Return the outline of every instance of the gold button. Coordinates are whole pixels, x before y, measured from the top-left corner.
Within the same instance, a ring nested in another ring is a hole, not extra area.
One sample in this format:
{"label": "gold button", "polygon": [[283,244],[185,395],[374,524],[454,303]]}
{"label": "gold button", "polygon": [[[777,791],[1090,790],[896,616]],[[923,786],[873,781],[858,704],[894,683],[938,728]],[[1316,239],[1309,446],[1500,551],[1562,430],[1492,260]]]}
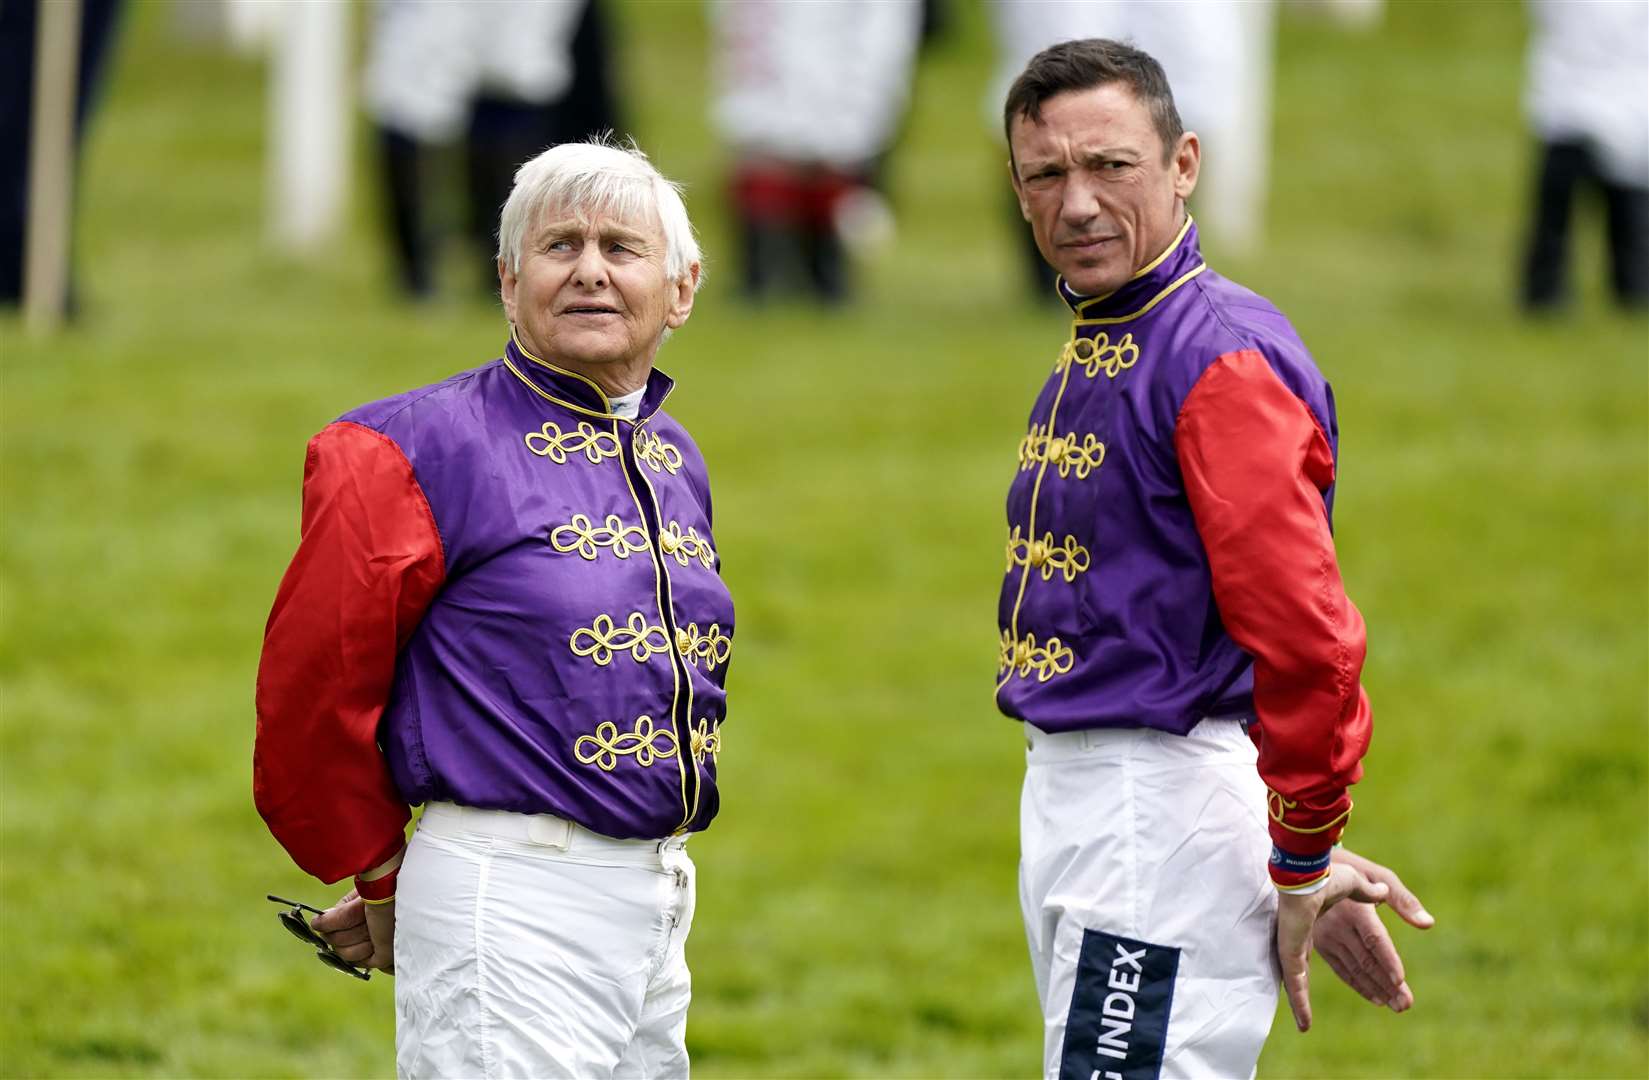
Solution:
{"label": "gold button", "polygon": [[1015,654],[1017,661],[1023,662],[1029,658],[1031,648],[1028,641],[1022,640],[1016,644]]}
{"label": "gold button", "polygon": [[687,630],[677,627],[676,640],[678,651],[684,653],[688,652],[692,644],[692,639]]}
{"label": "gold button", "polygon": [[1049,545],[1041,540],[1031,544],[1029,558],[1031,566],[1040,566],[1047,561],[1050,552]]}
{"label": "gold button", "polygon": [[665,554],[673,554],[679,546],[678,540],[673,536],[669,534],[660,534],[659,543],[661,548]]}
{"label": "gold button", "polygon": [[1055,438],[1049,442],[1047,450],[1048,458],[1051,462],[1057,463],[1064,455],[1067,448],[1067,444],[1063,438]]}

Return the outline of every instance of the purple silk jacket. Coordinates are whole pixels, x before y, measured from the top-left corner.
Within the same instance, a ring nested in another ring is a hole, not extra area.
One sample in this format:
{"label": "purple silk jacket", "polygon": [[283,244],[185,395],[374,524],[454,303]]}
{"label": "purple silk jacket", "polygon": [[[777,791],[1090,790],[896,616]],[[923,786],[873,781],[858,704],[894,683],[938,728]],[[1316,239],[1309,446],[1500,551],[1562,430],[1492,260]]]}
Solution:
{"label": "purple silk jacket", "polygon": [[1259,770],[1269,789],[1274,879],[1284,888],[1308,885],[1327,871],[1328,851],[1344,826],[1372,723],[1359,679],[1366,646],[1362,618],[1343,591],[1330,527],[1338,443],[1333,393],[1288,321],[1268,301],[1210,271],[1200,256],[1195,225],[1188,218],[1174,244],[1111,295],[1090,299],[1060,289],[1074,313],[1072,332],[1033,408],[1007,501],[1006,572],[999,603],[1000,648],[996,699],[1002,711],[1048,732],[1137,726],[1183,735],[1206,716],[1242,716],[1259,748]]}
{"label": "purple silk jacket", "polygon": [[[1338,442],[1332,393],[1286,318],[1266,300],[1209,270],[1200,255],[1195,224],[1188,220],[1174,246],[1109,297],[1090,301],[1059,287],[1074,314],[1072,332],[1034,406],[1007,501],[1008,566],[999,602],[1000,647],[996,701],[1004,712],[1046,731],[1139,726],[1183,734],[1207,715],[1252,714],[1253,673],[1250,658],[1227,634],[1215,601],[1209,562],[1176,457],[1175,434],[1181,408],[1206,368],[1233,350],[1259,349],[1283,383],[1308,407],[1333,448]],[[1325,513],[1332,504],[1332,488],[1324,495]]]}
{"label": "purple silk jacket", "polygon": [[711,530],[711,497],[704,461],[685,429],[660,408],[673,382],[654,370],[635,421],[615,418],[596,385],[528,355],[513,339],[502,358],[439,383],[354,409],[315,437],[306,467],[304,536],[271,614],[259,680],[255,786],[264,818],[299,864],[327,880],[359,872],[397,850],[409,803],[433,801],[565,817],[609,837],[654,839],[708,826],[719,808],[716,773],[734,620]]}

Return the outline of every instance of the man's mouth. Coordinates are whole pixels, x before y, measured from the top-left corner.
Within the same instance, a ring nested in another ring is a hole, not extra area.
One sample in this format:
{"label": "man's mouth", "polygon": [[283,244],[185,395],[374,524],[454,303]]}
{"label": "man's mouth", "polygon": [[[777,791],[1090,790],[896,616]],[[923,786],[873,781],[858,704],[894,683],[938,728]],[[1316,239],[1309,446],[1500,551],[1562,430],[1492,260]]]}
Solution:
{"label": "man's mouth", "polygon": [[612,306],[600,304],[579,304],[569,306],[563,309],[561,314],[566,315],[598,316],[603,315],[615,315],[619,314],[618,310]]}
{"label": "man's mouth", "polygon": [[1064,248],[1082,251],[1091,251],[1096,250],[1105,244],[1117,240],[1116,236],[1092,236],[1090,237],[1081,237],[1063,241],[1058,245]]}

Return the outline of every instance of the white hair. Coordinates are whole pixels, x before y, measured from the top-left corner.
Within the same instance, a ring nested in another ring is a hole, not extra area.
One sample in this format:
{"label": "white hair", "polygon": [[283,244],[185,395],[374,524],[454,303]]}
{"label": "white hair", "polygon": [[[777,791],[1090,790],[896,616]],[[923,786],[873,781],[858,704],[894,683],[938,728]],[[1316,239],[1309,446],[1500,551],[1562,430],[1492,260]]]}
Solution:
{"label": "white hair", "polygon": [[[689,277],[691,265],[702,262],[700,250],[681,195],[681,186],[665,178],[633,141],[621,146],[603,136],[584,142],[568,142],[551,147],[521,165],[515,175],[513,187],[500,215],[498,256],[514,273],[519,271],[524,238],[535,218],[551,206],[582,216],[604,215],[632,221],[656,211],[666,243],[665,272],[673,282]],[[705,280],[701,269],[698,285]]]}

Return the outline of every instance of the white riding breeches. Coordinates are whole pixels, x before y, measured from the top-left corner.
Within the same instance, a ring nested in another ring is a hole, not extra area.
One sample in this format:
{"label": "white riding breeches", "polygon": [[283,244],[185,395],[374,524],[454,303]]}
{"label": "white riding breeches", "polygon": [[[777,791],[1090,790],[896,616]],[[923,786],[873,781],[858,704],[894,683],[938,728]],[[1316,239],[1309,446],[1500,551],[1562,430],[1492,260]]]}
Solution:
{"label": "white riding breeches", "polygon": [[432,803],[420,820],[399,874],[395,936],[396,1068],[400,1077],[507,1077],[648,1078],[689,1076],[685,1029],[691,982],[683,951],[694,909],[694,868],[680,837],[662,841],[613,840],[560,819]]}
{"label": "white riding breeches", "polygon": [[1256,750],[1235,719],[1204,719],[1185,737],[1147,729],[1099,729],[1049,735],[1027,724],[1027,768],[1021,805],[1021,901],[1044,1023],[1044,1075],[1051,1080],[1141,1080],[1160,1077],[1251,1077],[1276,1009],[1278,974],[1273,945],[1277,894],[1269,879],[1265,789],[1255,770]]}

